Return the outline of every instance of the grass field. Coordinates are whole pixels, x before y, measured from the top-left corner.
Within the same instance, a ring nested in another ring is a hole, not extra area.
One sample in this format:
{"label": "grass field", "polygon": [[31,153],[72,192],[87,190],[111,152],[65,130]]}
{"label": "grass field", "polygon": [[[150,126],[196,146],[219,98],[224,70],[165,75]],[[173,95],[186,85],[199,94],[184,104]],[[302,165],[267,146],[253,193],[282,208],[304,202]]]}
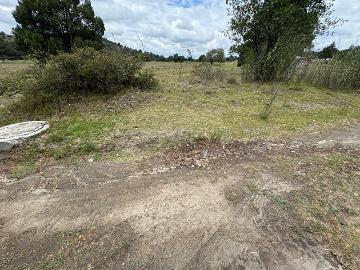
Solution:
{"label": "grass field", "polygon": [[[256,84],[252,83],[219,81],[203,81],[194,79],[190,74],[195,64],[185,63],[181,64],[171,63],[148,63],[145,67],[154,71],[159,82],[157,89],[142,92],[131,89],[115,96],[92,96],[64,104],[49,111],[40,109],[37,114],[32,116],[22,112],[10,115],[4,109],[0,114],[0,126],[22,120],[46,120],[50,122],[51,129],[40,145],[47,147],[31,146],[26,152],[26,160],[30,163],[30,156],[37,160],[37,153],[50,159],[77,158],[90,155],[97,159],[115,159],[119,161],[139,160],[172,145],[193,140],[197,138],[217,138],[224,141],[265,139],[279,140],[313,131],[324,130],[360,121],[360,96],[350,92],[346,93],[338,91],[317,88],[304,85],[289,83]],[[25,68],[30,62],[1,62],[0,69],[5,73]],[[231,78],[239,78],[235,63],[227,63],[224,68]],[[277,94],[268,119],[264,119],[262,116],[275,91]]]}
{"label": "grass field", "polygon": [[5,76],[13,72],[15,72],[19,70],[21,70],[30,66],[32,63],[31,61],[25,60],[9,61],[11,60],[0,60],[0,78]]}
{"label": "grass field", "polygon": [[[314,132],[324,132],[345,126],[358,125],[360,120],[360,97],[357,93],[315,88],[303,84],[287,83],[260,84],[241,82],[236,63],[227,63],[222,67],[227,75],[223,80],[204,80],[192,77],[192,71],[196,66],[190,63],[147,63],[145,68],[153,70],[160,84],[154,89],[143,91],[128,89],[116,95],[96,95],[70,100],[52,108],[40,108],[33,114],[22,111],[9,114],[4,106],[0,112],[0,126],[23,120],[46,120],[50,122],[51,127],[48,133],[32,141],[28,145],[13,151],[11,175],[21,178],[49,165],[58,164],[75,164],[88,161],[109,161],[124,162],[130,164],[139,163],[171,147],[195,141],[201,138],[218,139],[223,142],[267,140],[274,141],[287,141]],[[312,153],[294,157],[273,155],[266,164],[261,162],[249,163],[247,169],[254,175],[263,173],[265,168],[295,186],[301,186],[301,189],[296,189],[287,197],[268,194],[281,210],[279,215],[293,224],[300,224],[300,232],[295,225],[292,232],[300,236],[310,232],[336,256],[346,269],[356,269],[358,249],[360,243],[359,230],[360,223],[359,192],[359,158],[350,153]],[[0,62],[0,77],[15,71],[25,69],[30,66],[32,62]],[[254,194],[261,195],[258,186],[252,184],[247,188]],[[272,106],[267,106],[272,101]],[[7,93],[7,99],[11,94]]]}

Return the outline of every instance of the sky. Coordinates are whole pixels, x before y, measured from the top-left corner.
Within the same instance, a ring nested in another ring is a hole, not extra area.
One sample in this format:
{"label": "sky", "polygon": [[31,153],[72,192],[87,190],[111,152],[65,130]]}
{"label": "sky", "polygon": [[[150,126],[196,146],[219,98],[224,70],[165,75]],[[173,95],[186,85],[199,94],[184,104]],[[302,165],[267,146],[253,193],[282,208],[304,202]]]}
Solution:
{"label": "sky", "polygon": [[[191,50],[195,58],[213,48],[221,48],[228,49],[231,45],[231,41],[223,34],[227,27],[228,20],[225,0],[91,0],[96,14],[104,20],[106,29],[105,37],[111,40],[136,49],[142,49],[166,56],[176,53],[187,55],[187,49]],[[331,30],[329,34],[317,39],[315,47],[319,49],[335,41],[338,47],[342,49],[347,48],[352,45],[359,45],[360,35],[360,0],[335,0],[334,15],[345,20],[343,24]],[[9,33],[16,24],[11,14],[17,4],[17,0],[0,0],[0,30]]]}

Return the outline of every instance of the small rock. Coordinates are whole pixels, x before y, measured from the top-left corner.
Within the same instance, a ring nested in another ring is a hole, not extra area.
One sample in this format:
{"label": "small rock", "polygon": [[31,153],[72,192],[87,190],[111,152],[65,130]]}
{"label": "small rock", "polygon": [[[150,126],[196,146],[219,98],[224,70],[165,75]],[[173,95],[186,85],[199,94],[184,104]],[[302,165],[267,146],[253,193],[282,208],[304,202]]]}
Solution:
{"label": "small rock", "polygon": [[49,123],[41,121],[34,121],[30,122],[26,122],[10,125],[0,128],[0,151],[6,151],[10,150],[15,146],[21,144],[25,142],[30,138],[38,135],[46,131],[49,127]]}

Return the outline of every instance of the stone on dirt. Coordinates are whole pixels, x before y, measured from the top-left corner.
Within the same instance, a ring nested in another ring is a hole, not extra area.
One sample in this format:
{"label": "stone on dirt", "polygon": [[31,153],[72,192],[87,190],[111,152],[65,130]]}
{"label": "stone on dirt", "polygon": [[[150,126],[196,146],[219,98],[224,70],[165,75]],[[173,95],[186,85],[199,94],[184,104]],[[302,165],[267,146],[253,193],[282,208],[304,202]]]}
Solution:
{"label": "stone on dirt", "polygon": [[32,121],[28,122],[17,123],[0,128],[0,151],[6,151],[11,150],[14,146],[19,145],[27,141],[27,140],[44,132],[49,128],[49,123],[42,121]]}

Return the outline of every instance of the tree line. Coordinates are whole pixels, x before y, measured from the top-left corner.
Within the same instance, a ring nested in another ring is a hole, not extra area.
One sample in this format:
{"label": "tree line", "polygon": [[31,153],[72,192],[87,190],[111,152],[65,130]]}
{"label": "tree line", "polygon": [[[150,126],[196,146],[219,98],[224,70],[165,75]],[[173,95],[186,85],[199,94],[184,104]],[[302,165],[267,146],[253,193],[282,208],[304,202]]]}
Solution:
{"label": "tree line", "polygon": [[[337,23],[331,16],[333,0],[225,0],[228,6],[229,24],[228,36],[233,42],[230,56],[226,57],[223,49],[214,49],[196,59],[192,57],[191,52],[186,56],[177,54],[167,57],[130,48],[103,38],[105,30],[104,22],[100,17],[96,16],[90,0],[37,0],[19,0],[13,15],[17,23],[14,31],[14,38],[2,35],[0,39],[0,53],[3,57],[20,57],[25,54],[42,59],[62,51],[69,52],[78,47],[92,47],[96,49],[109,48],[117,48],[128,54],[141,55],[148,61],[173,61],[177,62],[190,61],[206,61],[212,63],[238,60],[239,65],[250,74],[253,79],[259,81],[283,80],[289,68],[296,57],[312,52],[311,47],[315,38]],[[315,55],[320,58],[332,58],[338,51],[334,43]]]}
{"label": "tree line", "polygon": [[[150,52],[134,49],[108,40],[104,38],[105,28],[103,20],[100,17],[96,16],[90,0],[81,1],[79,0],[20,0],[13,14],[17,24],[13,31],[13,35],[7,35],[7,39],[0,39],[0,54],[3,59],[7,58],[12,59],[19,58],[25,55],[30,55],[39,59],[45,59],[60,52],[71,52],[74,48],[91,47],[99,50],[104,48],[121,50],[124,54],[141,55],[145,61],[172,61],[177,62],[192,61],[199,60],[193,58],[190,51],[187,57],[177,54],[167,57]],[[226,60],[223,49],[215,49],[208,52],[207,55],[200,57],[200,61],[218,62],[222,62]]]}
{"label": "tree line", "polygon": [[8,35],[4,32],[0,32],[0,60],[15,60],[23,58],[25,54],[18,46],[13,35]]}

